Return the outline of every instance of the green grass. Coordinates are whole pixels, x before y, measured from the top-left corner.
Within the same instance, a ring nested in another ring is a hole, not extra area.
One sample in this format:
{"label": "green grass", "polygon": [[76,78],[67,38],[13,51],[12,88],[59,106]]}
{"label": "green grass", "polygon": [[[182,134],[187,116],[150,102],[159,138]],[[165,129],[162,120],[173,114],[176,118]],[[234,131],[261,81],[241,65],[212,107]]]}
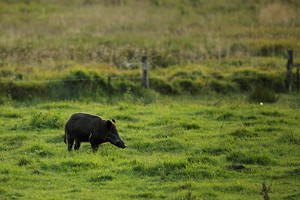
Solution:
{"label": "green grass", "polygon": [[[158,98],[150,104],[143,104],[143,100],[132,103],[130,99],[126,101],[111,103],[84,102],[76,101],[46,102],[34,104],[11,101],[1,105],[0,140],[1,151],[0,182],[0,191],[1,199],[18,199],[22,198],[47,199],[93,199],[97,198],[106,199],[262,199],[262,181],[271,188],[269,195],[271,199],[296,199],[300,197],[299,183],[299,146],[300,142],[299,121],[299,95],[282,95],[277,103],[260,105],[256,103],[250,103],[241,96],[230,97],[218,96],[207,96],[167,98]],[[115,118],[121,136],[128,147],[124,149],[119,149],[110,144],[103,144],[97,153],[93,154],[89,144],[83,144],[79,151],[68,152],[63,140],[63,124],[72,113],[81,111],[97,114],[107,118]],[[233,171],[229,165],[243,165],[245,169]]]}
{"label": "green grass", "polygon": [[[87,0],[55,0],[51,1],[21,0],[19,1],[0,1],[0,199],[262,199],[262,182],[268,189],[269,199],[300,199],[299,173],[300,169],[299,95],[295,93],[284,94],[285,90],[286,51],[293,48],[296,65],[300,54],[299,29],[299,16],[300,5],[298,0],[283,1],[279,0],[256,1],[224,0],[208,1],[184,0],[105,0],[101,1]],[[110,144],[103,144],[97,153],[93,153],[89,144],[83,144],[79,151],[68,152],[63,140],[63,124],[74,112],[86,112],[100,115],[105,119],[115,118],[121,136],[128,147],[124,149],[119,149]],[[143,55],[147,55],[150,63],[150,90],[141,89],[139,62]],[[135,63],[136,67],[131,68],[129,63]],[[111,85],[107,84],[111,76]]]}
{"label": "green grass", "polygon": [[[91,99],[101,99],[105,96],[110,95],[114,97],[122,95],[127,92],[132,93],[137,96],[151,95],[156,93],[160,94],[175,95],[181,94],[186,95],[195,95],[213,93],[229,94],[238,93],[244,93],[251,97],[254,101],[267,102],[274,102],[278,99],[276,93],[282,93],[286,92],[285,80],[286,78],[286,73],[284,69],[284,59],[272,58],[274,59],[261,59],[249,61],[234,59],[224,59],[220,65],[225,66],[222,68],[218,67],[214,60],[206,65],[202,64],[177,65],[166,68],[150,68],[149,75],[150,93],[142,89],[141,78],[141,70],[137,68],[133,69],[119,70],[115,67],[106,65],[99,65],[91,66],[87,65],[75,66],[70,66],[62,71],[55,69],[34,68],[25,66],[21,69],[12,67],[3,67],[0,71],[0,93],[5,96],[14,100],[29,100],[40,99],[51,100],[80,99],[90,98]],[[296,91],[296,78],[293,78],[293,91]],[[293,76],[296,77],[295,70]],[[259,64],[256,62],[264,62]]]}

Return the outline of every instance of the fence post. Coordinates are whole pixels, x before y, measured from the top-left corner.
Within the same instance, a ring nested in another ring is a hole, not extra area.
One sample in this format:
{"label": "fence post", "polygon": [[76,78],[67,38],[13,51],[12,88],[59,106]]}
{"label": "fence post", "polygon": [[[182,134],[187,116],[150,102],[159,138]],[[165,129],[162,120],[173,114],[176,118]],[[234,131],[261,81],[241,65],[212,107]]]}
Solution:
{"label": "fence post", "polygon": [[292,75],[293,59],[293,52],[292,50],[288,50],[288,54],[287,67],[286,82],[287,88],[290,93],[292,90]]}
{"label": "fence post", "polygon": [[110,98],[111,94],[111,78],[112,77],[108,76],[108,80],[107,89],[108,95]]}
{"label": "fence post", "polygon": [[148,69],[149,71],[148,67],[147,56],[142,56],[141,63],[142,61],[142,86],[145,88],[149,88],[149,84]]}
{"label": "fence post", "polygon": [[297,75],[296,73],[297,79],[297,91],[299,94],[299,88],[300,90],[299,86],[300,87],[299,72],[300,68],[298,66],[297,71]]}

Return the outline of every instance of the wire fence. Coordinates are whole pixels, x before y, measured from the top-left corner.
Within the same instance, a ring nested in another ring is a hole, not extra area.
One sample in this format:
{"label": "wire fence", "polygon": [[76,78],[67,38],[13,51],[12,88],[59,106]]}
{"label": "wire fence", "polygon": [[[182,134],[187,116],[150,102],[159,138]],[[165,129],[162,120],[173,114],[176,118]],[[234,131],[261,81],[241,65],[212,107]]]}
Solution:
{"label": "wire fence", "polygon": [[[236,83],[241,87],[248,89],[251,87],[246,85],[253,85],[259,83],[274,85],[278,85],[274,87],[280,87],[280,90],[283,90],[282,85],[287,84],[285,74],[280,74],[272,78],[267,71],[265,74],[253,73],[234,72],[226,75],[216,72],[217,73],[202,74],[202,72],[193,74],[194,73],[189,74],[188,72],[180,72],[180,74],[171,74],[166,76],[153,73],[150,75],[147,61],[147,57],[143,57],[142,62],[138,63],[127,63],[137,65],[142,69],[140,75],[103,75],[101,76],[97,75],[96,77],[92,76],[80,77],[69,77],[45,79],[27,79],[22,76],[18,77],[17,74],[15,77],[7,78],[0,78],[1,85],[26,84],[34,84],[38,85],[50,83],[86,83],[90,82],[95,84],[101,82],[109,87],[114,84],[115,81],[131,81],[138,84],[138,81],[145,88],[151,87],[151,83],[152,83],[158,80],[164,80],[167,84],[171,84],[172,81],[178,79],[194,81],[201,81],[203,85],[207,85],[214,81],[232,82]],[[299,92],[300,85],[299,76],[299,68],[298,66],[296,74],[289,74],[289,77],[293,76],[297,78],[295,80],[289,79],[289,83],[288,88],[290,90],[292,84],[297,87],[297,91]]]}

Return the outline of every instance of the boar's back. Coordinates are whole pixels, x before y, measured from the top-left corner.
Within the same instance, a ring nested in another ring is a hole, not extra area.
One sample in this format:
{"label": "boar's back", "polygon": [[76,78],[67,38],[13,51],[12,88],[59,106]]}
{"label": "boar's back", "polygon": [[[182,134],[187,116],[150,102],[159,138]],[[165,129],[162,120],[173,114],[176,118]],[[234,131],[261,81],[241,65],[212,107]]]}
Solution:
{"label": "boar's back", "polygon": [[76,113],[71,116],[71,117],[67,122],[65,126],[65,131],[76,139],[83,142],[84,141],[89,141],[89,137],[91,133],[95,134],[99,132],[100,132],[102,121],[101,117],[94,115],[83,113]]}

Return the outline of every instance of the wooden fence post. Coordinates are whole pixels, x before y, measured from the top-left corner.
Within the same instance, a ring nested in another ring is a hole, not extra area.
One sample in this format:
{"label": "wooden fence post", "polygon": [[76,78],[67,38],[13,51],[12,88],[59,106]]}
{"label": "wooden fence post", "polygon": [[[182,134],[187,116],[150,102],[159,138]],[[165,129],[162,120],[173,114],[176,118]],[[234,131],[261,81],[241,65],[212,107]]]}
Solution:
{"label": "wooden fence post", "polygon": [[109,98],[111,95],[111,78],[109,75],[108,77],[107,90]]}
{"label": "wooden fence post", "polygon": [[292,50],[288,50],[288,54],[287,67],[286,82],[286,85],[289,92],[293,91],[292,90],[292,75],[293,59],[293,52]]}
{"label": "wooden fence post", "polygon": [[149,77],[148,73],[149,71],[148,67],[147,56],[142,56],[141,63],[142,61],[142,86],[145,88],[149,88],[149,79],[148,75]]}
{"label": "wooden fence post", "polygon": [[298,66],[297,71],[297,75],[296,73],[297,79],[297,92],[299,93],[300,86],[299,73],[300,68]]}

